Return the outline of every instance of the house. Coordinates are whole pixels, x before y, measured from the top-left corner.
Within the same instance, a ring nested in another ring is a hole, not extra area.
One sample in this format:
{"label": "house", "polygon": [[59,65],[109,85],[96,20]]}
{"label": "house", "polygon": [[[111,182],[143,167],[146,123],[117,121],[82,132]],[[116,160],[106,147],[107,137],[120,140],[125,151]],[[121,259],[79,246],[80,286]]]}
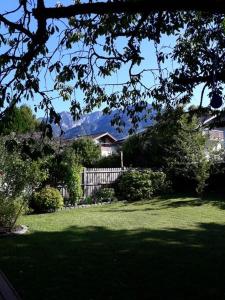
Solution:
{"label": "house", "polygon": [[218,126],[218,123],[217,118],[214,114],[214,116],[204,117],[206,118],[202,119],[202,123],[205,128],[203,131],[203,133],[208,139],[206,146],[206,151],[208,157],[208,151],[213,151],[217,152],[225,149],[225,127]]}
{"label": "house", "polygon": [[206,147],[209,148],[211,148],[212,151],[219,151],[223,149],[224,149],[224,132],[222,130],[214,129],[212,130],[206,129],[204,130],[203,131],[203,136],[204,134],[207,138],[207,143]]}
{"label": "house", "polygon": [[73,141],[78,139],[81,138],[88,138],[93,140],[95,144],[100,146],[101,151],[101,155],[102,157],[106,157],[112,155],[112,154],[116,154],[119,148],[118,144],[117,143],[117,139],[107,132],[101,132],[103,133],[98,133],[89,135],[85,135],[77,136],[75,138],[67,140],[64,140],[63,143],[65,145],[71,145]]}
{"label": "house", "polygon": [[93,135],[81,136],[84,137],[91,138],[96,144],[100,146],[101,150],[101,155],[104,157],[117,153],[118,147],[116,138],[107,132],[103,132],[105,133],[91,134]]}

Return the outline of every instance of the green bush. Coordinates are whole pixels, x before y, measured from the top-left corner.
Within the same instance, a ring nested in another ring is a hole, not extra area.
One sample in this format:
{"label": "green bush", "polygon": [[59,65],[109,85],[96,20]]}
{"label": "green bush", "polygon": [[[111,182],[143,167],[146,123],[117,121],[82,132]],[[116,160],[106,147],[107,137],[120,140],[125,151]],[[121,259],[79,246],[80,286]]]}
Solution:
{"label": "green bush", "polygon": [[211,194],[218,195],[225,195],[225,163],[224,161],[222,162],[218,162],[211,165],[210,171],[210,175],[206,183],[206,186],[205,195]]}
{"label": "green bush", "polygon": [[117,197],[124,200],[133,201],[137,201],[145,199],[151,199],[153,195],[161,195],[165,193],[169,190],[169,184],[166,179],[166,174],[162,172],[154,172],[151,170],[134,170],[125,172],[119,177],[115,183],[115,188]]}
{"label": "green bush", "polygon": [[152,181],[153,191],[153,195],[155,196],[162,195],[171,191],[171,184],[167,179],[167,177],[165,173],[161,171],[148,171],[150,176],[150,180]]}
{"label": "green bush", "polygon": [[6,229],[12,229],[16,222],[18,215],[20,215],[24,210],[24,203],[23,199],[18,197],[19,198],[14,199],[8,198],[4,198],[0,196],[0,228]]}
{"label": "green bush", "polygon": [[90,138],[86,137],[82,137],[75,140],[74,141],[72,145],[73,153],[80,158],[79,159],[79,160],[82,165],[86,167],[92,167],[94,163],[100,159],[101,155],[101,151],[100,146],[95,144],[95,142]]}
{"label": "green bush", "polygon": [[85,204],[93,204],[94,202],[94,198],[92,196],[88,196],[80,203]]}
{"label": "green bush", "polygon": [[105,187],[103,187],[99,189],[94,193],[94,198],[95,202],[113,201],[115,198],[115,192],[113,188]]}
{"label": "green bush", "polygon": [[61,170],[64,175],[64,184],[67,186],[69,194],[69,198],[66,204],[71,205],[73,205],[81,200],[83,196],[82,181],[82,173],[83,167],[80,162],[80,157],[72,152],[71,149],[67,149],[64,153],[63,159],[60,165]]}
{"label": "green bush", "polygon": [[50,187],[46,187],[35,193],[34,194],[31,205],[35,212],[39,212],[37,213],[44,212],[53,212],[58,209],[63,207],[63,200],[62,196],[58,190],[54,188]]}
{"label": "green bush", "polygon": [[149,199],[152,197],[153,191],[152,181],[150,179],[149,172],[147,171],[143,171],[143,172],[134,170],[136,171],[128,171],[124,173],[117,179],[116,184],[116,193],[120,199],[131,201],[138,201],[144,199]]}
{"label": "green bush", "polygon": [[74,163],[72,163],[68,171],[68,173],[65,179],[66,179],[67,186],[68,188],[70,197],[68,203],[73,205],[79,201],[82,197],[83,193],[82,186],[82,180],[81,175],[83,168],[81,165]]}
{"label": "green bush", "polygon": [[119,154],[113,154],[105,157],[101,157],[94,165],[94,167],[101,168],[116,168],[121,167],[121,159]]}

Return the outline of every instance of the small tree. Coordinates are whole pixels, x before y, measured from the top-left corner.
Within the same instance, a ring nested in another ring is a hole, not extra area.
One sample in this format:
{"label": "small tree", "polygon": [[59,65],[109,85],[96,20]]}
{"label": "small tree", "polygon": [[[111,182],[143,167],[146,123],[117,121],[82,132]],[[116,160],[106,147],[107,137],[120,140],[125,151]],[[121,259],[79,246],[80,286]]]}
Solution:
{"label": "small tree", "polygon": [[1,173],[0,180],[0,227],[7,228],[10,230],[14,227],[18,218],[23,211],[26,206],[27,201],[33,190],[33,189],[38,187],[42,181],[46,179],[48,175],[46,170],[42,169],[40,166],[40,161],[33,161],[29,158],[23,159],[22,158],[18,149],[11,149],[11,151],[8,151],[5,145],[5,141],[3,138],[0,143],[0,154],[1,158],[0,163],[0,169]]}
{"label": "small tree", "polygon": [[178,109],[165,111],[161,116],[156,124],[148,129],[146,132],[140,135],[133,136],[123,145],[124,158],[127,164],[132,164],[138,167],[148,167],[154,170],[162,170],[169,175],[174,183],[175,190],[188,182],[191,184],[187,185],[188,189],[193,188],[199,193],[203,192],[206,180],[209,175],[209,162],[207,159],[205,149],[206,140],[201,131],[197,117],[184,112],[182,108],[176,108]]}
{"label": "small tree", "polygon": [[101,151],[99,145],[96,145],[94,141],[93,140],[89,138],[83,137],[84,138],[80,138],[74,141],[72,145],[72,148],[76,156],[79,156],[80,160],[80,162],[83,166],[88,167],[92,166],[101,156]]}
{"label": "small tree", "polygon": [[146,165],[146,160],[144,154],[144,142],[145,142],[142,135],[138,134],[136,134],[131,136],[125,141],[125,142],[122,147],[122,148],[124,155],[124,164],[125,166],[140,167],[145,167]]}
{"label": "small tree", "polygon": [[196,191],[201,194],[204,188],[206,180],[209,175],[209,162],[206,157],[205,146],[206,140],[201,131],[197,117],[191,116],[187,113],[183,113],[183,109],[179,108],[174,111],[165,112],[160,121],[146,133],[145,153],[148,155],[148,164],[153,167],[161,168],[174,179],[175,188],[179,185],[175,178],[186,181],[188,180],[192,181]]}

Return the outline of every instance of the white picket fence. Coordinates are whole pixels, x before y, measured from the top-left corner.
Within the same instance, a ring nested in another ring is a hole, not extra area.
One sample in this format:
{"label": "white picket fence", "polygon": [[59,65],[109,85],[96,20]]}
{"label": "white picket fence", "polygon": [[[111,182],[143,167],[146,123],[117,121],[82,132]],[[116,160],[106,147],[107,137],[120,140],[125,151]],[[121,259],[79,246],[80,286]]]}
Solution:
{"label": "white picket fence", "polygon": [[[91,196],[95,191],[104,186],[106,187],[108,186],[115,181],[122,172],[126,171],[126,168],[84,168],[82,174],[81,172],[82,181],[83,197]],[[62,186],[58,186],[58,188],[62,194],[63,198],[69,198],[69,194],[67,189],[65,186],[61,185]]]}

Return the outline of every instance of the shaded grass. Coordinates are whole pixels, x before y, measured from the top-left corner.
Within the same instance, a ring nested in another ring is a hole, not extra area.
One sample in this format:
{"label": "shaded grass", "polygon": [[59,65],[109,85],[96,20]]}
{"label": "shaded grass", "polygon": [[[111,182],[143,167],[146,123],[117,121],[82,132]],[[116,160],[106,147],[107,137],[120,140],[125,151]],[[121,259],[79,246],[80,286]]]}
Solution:
{"label": "shaded grass", "polygon": [[225,211],[211,201],[202,201],[197,198],[177,198],[175,199],[158,199],[133,204],[119,203],[100,207],[63,211],[52,214],[42,215],[32,215],[23,217],[20,222],[29,226],[30,233],[24,236],[0,238],[0,267],[10,279],[24,300],[31,299],[153,299],[225,299]]}

